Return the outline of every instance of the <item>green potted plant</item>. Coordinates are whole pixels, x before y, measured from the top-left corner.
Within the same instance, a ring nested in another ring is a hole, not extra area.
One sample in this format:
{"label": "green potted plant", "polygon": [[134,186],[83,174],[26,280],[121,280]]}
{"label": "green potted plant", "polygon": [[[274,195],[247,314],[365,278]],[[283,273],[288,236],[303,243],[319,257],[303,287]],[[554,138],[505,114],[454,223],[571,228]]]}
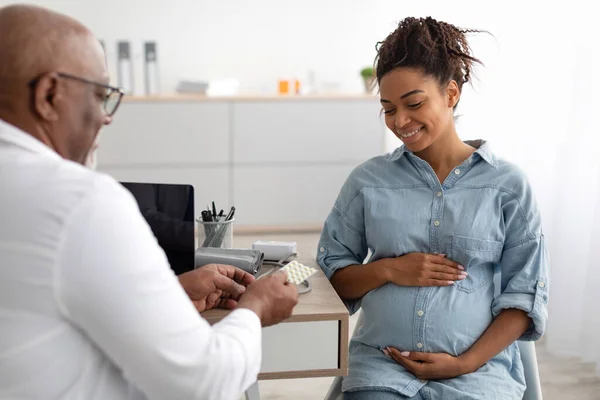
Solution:
{"label": "green potted plant", "polygon": [[373,67],[366,67],[361,70],[360,74],[363,79],[366,93],[372,93],[373,89],[375,85],[375,78],[374,71]]}

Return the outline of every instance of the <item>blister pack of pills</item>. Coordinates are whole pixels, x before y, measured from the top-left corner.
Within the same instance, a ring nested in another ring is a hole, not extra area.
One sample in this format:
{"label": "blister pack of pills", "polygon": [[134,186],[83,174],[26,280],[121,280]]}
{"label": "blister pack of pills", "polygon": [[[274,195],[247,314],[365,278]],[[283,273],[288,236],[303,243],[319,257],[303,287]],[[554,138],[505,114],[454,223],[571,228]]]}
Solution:
{"label": "blister pack of pills", "polygon": [[282,271],[286,271],[288,276],[288,282],[298,285],[318,271],[314,268],[305,265],[295,260],[294,260],[281,269]]}

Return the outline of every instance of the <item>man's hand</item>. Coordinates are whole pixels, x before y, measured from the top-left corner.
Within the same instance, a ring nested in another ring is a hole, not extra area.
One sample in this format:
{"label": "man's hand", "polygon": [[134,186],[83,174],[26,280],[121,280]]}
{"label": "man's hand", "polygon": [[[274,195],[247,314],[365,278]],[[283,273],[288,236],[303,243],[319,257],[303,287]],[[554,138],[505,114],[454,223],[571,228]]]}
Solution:
{"label": "man's hand", "polygon": [[274,325],[290,317],[298,301],[299,294],[296,286],[287,281],[287,272],[279,271],[261,278],[257,280],[249,286],[247,292],[243,295],[239,301],[238,308],[246,308],[255,312],[260,319],[263,327]]}
{"label": "man's hand", "polygon": [[194,304],[197,310],[201,312],[216,307],[232,309],[237,306],[237,301],[241,295],[245,292],[247,286],[256,280],[252,275],[232,266],[217,264],[210,264],[178,276],[180,283]]}
{"label": "man's hand", "polygon": [[463,359],[444,353],[402,352],[394,348],[388,347],[382,351],[388,356],[403,366],[410,372],[418,378],[424,380],[450,379],[470,372],[468,367]]}

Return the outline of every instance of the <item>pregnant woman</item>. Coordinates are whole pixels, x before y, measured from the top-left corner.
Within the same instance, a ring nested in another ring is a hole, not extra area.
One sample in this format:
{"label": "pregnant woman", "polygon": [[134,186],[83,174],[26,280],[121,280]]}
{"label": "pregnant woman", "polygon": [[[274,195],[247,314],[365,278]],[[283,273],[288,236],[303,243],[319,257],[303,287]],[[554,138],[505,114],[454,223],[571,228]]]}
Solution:
{"label": "pregnant woman", "polygon": [[[461,141],[455,128],[454,114],[464,84],[470,80],[472,68],[479,60],[472,55],[466,36],[467,30],[430,18],[407,18],[379,45],[375,68],[386,125],[403,143],[392,153],[373,158],[358,166],[347,179],[325,223],[318,248],[317,261],[352,314],[362,307],[363,322],[350,343],[349,372],[342,385],[345,399],[521,399],[525,389],[525,380],[517,340],[536,341],[543,335],[546,323],[549,282],[549,264],[540,216],[530,184],[517,166],[496,156],[485,140]],[[507,110],[499,110],[498,118],[490,123],[506,125],[506,129],[519,129]],[[494,272],[500,273],[500,285],[495,289]]]}

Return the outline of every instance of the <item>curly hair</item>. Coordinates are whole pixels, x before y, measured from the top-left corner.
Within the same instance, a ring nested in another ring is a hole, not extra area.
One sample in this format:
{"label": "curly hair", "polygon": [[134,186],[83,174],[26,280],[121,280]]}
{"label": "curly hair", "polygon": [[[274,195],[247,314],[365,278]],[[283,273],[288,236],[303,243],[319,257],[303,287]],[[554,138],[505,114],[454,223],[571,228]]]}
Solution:
{"label": "curly hair", "polygon": [[376,44],[377,54],[375,61],[375,75],[379,84],[384,75],[397,68],[404,67],[417,69],[430,76],[435,77],[441,86],[454,79],[462,92],[462,85],[470,80],[474,62],[483,65],[480,60],[474,57],[466,37],[466,33],[477,33],[485,31],[459,28],[446,22],[438,21],[430,17],[422,18],[408,17],[401,21],[395,31],[389,34],[385,40]]}

